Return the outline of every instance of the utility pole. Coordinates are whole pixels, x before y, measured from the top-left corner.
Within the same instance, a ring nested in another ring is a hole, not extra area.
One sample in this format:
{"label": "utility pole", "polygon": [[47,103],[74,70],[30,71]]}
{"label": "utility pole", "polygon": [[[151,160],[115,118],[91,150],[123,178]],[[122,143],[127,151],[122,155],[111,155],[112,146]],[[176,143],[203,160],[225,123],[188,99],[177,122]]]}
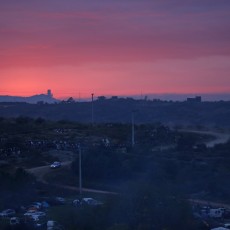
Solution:
{"label": "utility pole", "polygon": [[82,195],[82,170],[81,155],[81,148],[79,144],[78,148],[79,154],[79,194]]}
{"label": "utility pole", "polygon": [[92,114],[91,121],[92,125],[94,125],[94,93],[91,94],[92,98],[92,113],[91,116]]}
{"label": "utility pole", "polygon": [[134,147],[135,143],[135,136],[134,123],[134,111],[132,111],[132,147]]}

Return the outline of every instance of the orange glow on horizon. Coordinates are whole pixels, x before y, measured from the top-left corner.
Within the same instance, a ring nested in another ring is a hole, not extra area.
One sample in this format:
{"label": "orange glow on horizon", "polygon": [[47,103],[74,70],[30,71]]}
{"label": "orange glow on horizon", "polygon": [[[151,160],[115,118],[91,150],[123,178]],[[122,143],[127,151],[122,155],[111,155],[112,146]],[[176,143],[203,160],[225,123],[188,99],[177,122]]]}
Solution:
{"label": "orange glow on horizon", "polygon": [[[197,60],[172,60],[168,59],[155,62],[127,62],[121,63],[117,62],[91,63],[86,63],[74,66],[67,65],[63,66],[39,67],[17,68],[7,68],[0,70],[1,77],[0,94],[5,95],[31,96],[37,94],[46,93],[47,89],[51,89],[55,98],[65,98],[71,96],[77,98],[88,98],[93,91],[96,95],[128,95],[153,94],[165,94],[214,93],[225,93],[230,91],[230,81],[227,70],[229,67],[230,58],[214,57],[212,58],[204,58]],[[223,72],[219,69],[222,65]],[[212,68],[208,68],[211,62]]]}

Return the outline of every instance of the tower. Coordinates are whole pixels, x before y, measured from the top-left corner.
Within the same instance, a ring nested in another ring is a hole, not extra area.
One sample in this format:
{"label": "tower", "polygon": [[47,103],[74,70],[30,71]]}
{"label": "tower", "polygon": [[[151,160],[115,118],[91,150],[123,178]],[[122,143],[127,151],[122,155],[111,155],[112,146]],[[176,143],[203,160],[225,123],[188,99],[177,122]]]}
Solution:
{"label": "tower", "polygon": [[47,96],[48,96],[52,98],[53,96],[53,95],[50,89],[48,89],[47,92]]}

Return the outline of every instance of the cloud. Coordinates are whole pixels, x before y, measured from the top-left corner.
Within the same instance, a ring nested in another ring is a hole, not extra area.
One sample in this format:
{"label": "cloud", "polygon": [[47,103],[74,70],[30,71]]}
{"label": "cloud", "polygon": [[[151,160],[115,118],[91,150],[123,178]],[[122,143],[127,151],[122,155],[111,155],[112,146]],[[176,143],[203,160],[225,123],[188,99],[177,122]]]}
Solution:
{"label": "cloud", "polygon": [[167,59],[190,59],[220,55],[229,57],[230,53],[229,41],[230,37],[229,20],[230,0],[205,0],[201,1],[195,0],[181,1],[161,0],[155,1],[145,0],[141,1],[133,0],[100,0],[96,1],[88,0],[55,0],[45,1],[27,0],[15,1],[17,0],[5,1],[1,0],[0,5],[0,34],[1,38],[0,51],[0,68],[25,67],[34,67],[68,65],[77,66],[89,63],[144,62],[154,62]]}

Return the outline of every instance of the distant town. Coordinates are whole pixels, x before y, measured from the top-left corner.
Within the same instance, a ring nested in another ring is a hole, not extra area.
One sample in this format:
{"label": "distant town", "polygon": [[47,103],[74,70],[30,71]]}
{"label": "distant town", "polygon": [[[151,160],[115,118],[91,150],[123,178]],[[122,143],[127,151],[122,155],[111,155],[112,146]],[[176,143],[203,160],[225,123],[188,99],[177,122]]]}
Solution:
{"label": "distant town", "polygon": [[230,127],[230,101],[205,101],[201,95],[189,97],[182,101],[163,100],[157,99],[151,99],[147,96],[141,98],[112,96],[108,97],[104,96],[97,96],[93,94],[89,95],[92,97],[84,101],[80,101],[72,97],[62,100],[55,99],[51,90],[49,89],[46,94],[42,94],[29,97],[0,97],[0,117],[15,118],[20,116],[25,117],[30,117],[35,119],[40,118],[48,120],[58,121],[63,120],[84,123],[130,123],[133,115],[136,124],[146,124],[160,122],[170,126],[187,126],[191,125],[213,127]]}
{"label": "distant town", "polygon": [[[152,94],[154,93],[145,95],[144,94],[138,95],[130,95],[116,96],[112,96],[104,95],[106,96],[98,95],[94,95],[94,99],[101,99],[128,98],[132,98],[136,100],[146,100],[150,101],[154,100],[169,101],[190,101],[190,102],[194,101],[198,102],[205,101],[230,101],[230,94],[226,93],[212,94]],[[65,101],[69,99],[72,101],[77,102],[82,102],[91,101],[91,94],[88,95],[83,98],[77,98],[73,96],[70,96],[65,99],[59,99],[54,97],[52,92],[49,88],[46,93],[43,93],[35,95],[25,97],[19,96],[4,95],[0,95],[0,102],[23,102],[32,104],[41,103],[46,103],[50,104],[55,103],[59,103]]]}

